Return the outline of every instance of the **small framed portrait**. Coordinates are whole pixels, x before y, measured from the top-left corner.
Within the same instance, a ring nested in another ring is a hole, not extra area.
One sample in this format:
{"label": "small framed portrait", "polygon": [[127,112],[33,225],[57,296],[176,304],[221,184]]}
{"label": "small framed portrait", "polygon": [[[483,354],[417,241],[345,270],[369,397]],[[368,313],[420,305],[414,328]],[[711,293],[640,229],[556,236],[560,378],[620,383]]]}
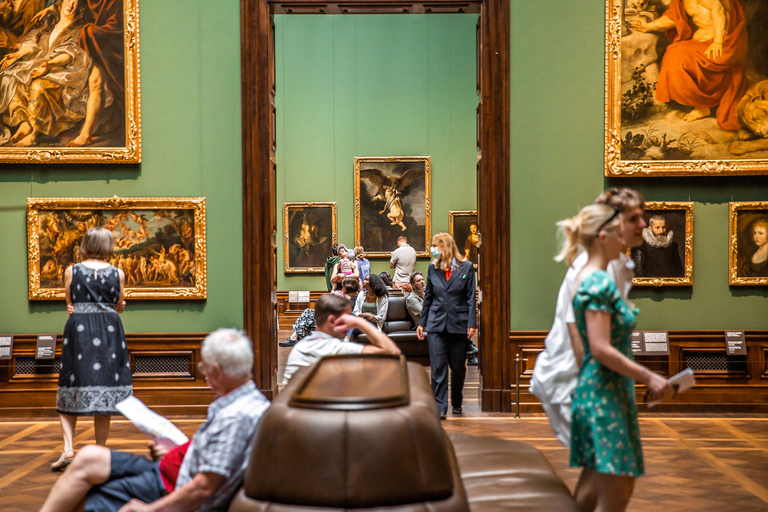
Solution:
{"label": "small framed portrait", "polygon": [[729,285],[756,286],[763,286],[768,285],[768,202],[731,202],[729,210]]}
{"label": "small framed portrait", "polygon": [[466,259],[472,262],[476,269],[478,264],[478,251],[480,244],[480,237],[478,229],[477,213],[476,209],[471,211],[449,211],[449,232],[454,239],[460,251]]}
{"label": "small framed portrait", "polygon": [[642,245],[631,249],[629,253],[635,264],[635,275],[633,286],[692,286],[693,238],[693,202],[645,202],[644,219],[647,225],[642,232]]}
{"label": "small framed portrait", "polygon": [[27,198],[27,211],[29,300],[65,299],[64,272],[67,267],[81,261],[80,244],[83,236],[90,227],[104,227],[113,233],[115,241],[114,253],[110,262],[125,272],[125,297],[137,299],[205,299],[207,295],[205,198],[120,198],[115,196],[111,198]]}
{"label": "small framed portrait", "polygon": [[333,202],[285,202],[283,209],[283,219],[284,273],[320,273],[324,272],[326,258],[331,255],[331,246],[337,242],[337,204]]}
{"label": "small framed portrait", "polygon": [[428,155],[418,157],[355,157],[354,181],[355,193],[355,241],[356,245],[365,247],[367,255],[371,257],[391,258],[391,254],[397,247],[397,239],[401,236],[406,236],[409,244],[415,249],[418,257],[428,257],[431,243],[431,202],[430,198],[431,159]]}

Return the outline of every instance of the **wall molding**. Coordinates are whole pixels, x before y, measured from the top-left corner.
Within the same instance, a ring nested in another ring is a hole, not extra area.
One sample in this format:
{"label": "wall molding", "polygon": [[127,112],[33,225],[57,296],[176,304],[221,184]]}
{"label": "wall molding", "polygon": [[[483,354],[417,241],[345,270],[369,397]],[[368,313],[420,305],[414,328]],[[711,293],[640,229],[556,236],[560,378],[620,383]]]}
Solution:
{"label": "wall molding", "polygon": [[[713,369],[695,369],[697,386],[666,403],[658,405],[652,412],[714,412],[768,413],[768,330],[745,330],[747,356],[727,356],[724,334],[725,330],[685,330],[669,331],[669,355],[659,356],[638,356],[637,361],[666,376],[673,375],[686,367],[691,355],[702,358],[696,361],[699,366],[711,359]],[[515,409],[514,367],[517,354],[522,357],[520,380],[520,412],[543,412],[539,400],[528,391],[536,357],[544,348],[544,339],[549,331],[511,331],[509,335],[511,379],[512,385],[508,396],[506,390],[497,390],[508,402],[510,411]],[[648,411],[642,399],[645,388],[641,385],[636,385],[636,396],[640,411]]]}

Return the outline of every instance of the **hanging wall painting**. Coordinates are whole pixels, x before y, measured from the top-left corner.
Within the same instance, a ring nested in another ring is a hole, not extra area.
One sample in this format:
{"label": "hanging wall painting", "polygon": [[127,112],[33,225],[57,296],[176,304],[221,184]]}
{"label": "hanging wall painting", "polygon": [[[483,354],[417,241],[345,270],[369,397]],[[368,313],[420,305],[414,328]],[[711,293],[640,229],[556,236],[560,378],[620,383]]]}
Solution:
{"label": "hanging wall painting", "polygon": [[768,3],[760,0],[606,0],[606,49],[605,176],[690,176],[768,174],[768,10]]}
{"label": "hanging wall painting", "polygon": [[397,239],[401,236],[406,236],[410,245],[416,250],[417,256],[428,257],[431,243],[431,215],[430,196],[431,158],[427,156],[417,157],[355,157],[354,183],[355,191],[355,244],[363,247],[369,257],[391,257],[391,252],[397,248]]}
{"label": "hanging wall painting", "polygon": [[115,248],[111,263],[125,272],[125,298],[152,299],[205,299],[207,295],[205,198],[119,198],[27,198],[28,261],[29,300],[64,299],[63,277],[66,267],[81,261],[80,242],[89,227],[105,227],[114,234]]}
{"label": "hanging wall painting", "polygon": [[284,273],[303,273],[324,272],[326,259],[331,255],[331,246],[337,242],[337,206],[335,202],[285,202],[283,209],[283,237],[284,259]]}
{"label": "hanging wall painting", "polygon": [[141,163],[138,0],[62,0],[54,2],[39,0],[8,1],[0,1],[0,154],[0,162],[73,163]]}
{"label": "hanging wall painting", "polygon": [[629,254],[635,264],[635,275],[633,286],[691,286],[693,282],[693,202],[660,202],[646,201],[645,206],[644,218],[646,225],[642,232],[643,244],[630,250]]}
{"label": "hanging wall painting", "polygon": [[768,285],[768,202],[730,202],[729,214],[729,285],[762,286]]}
{"label": "hanging wall painting", "polygon": [[465,258],[473,263],[476,269],[478,264],[478,251],[480,243],[480,237],[478,229],[477,213],[476,209],[471,211],[449,211],[449,232],[454,239],[460,252]]}

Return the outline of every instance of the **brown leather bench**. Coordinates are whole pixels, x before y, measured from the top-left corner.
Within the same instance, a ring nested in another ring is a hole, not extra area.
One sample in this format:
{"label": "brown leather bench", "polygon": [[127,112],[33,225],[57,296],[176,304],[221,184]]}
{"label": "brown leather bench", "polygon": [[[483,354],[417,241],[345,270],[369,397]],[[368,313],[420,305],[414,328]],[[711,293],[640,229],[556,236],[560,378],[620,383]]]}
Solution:
{"label": "brown leather bench", "polygon": [[[420,341],[416,334],[414,325],[406,306],[405,298],[400,291],[394,291],[389,294],[387,316],[381,330],[388,335],[398,346],[408,360],[420,363],[425,366],[429,366],[429,350],[426,338]],[[352,339],[360,343],[368,343],[367,337],[364,333]]]}
{"label": "brown leather bench", "polygon": [[298,372],[264,415],[257,430],[243,487],[232,502],[229,512],[293,512],[359,510],[398,512],[446,512],[450,511],[537,510],[578,511],[568,490],[539,451],[521,443],[458,435],[453,442],[442,429],[426,373],[419,365],[394,356],[330,356]]}

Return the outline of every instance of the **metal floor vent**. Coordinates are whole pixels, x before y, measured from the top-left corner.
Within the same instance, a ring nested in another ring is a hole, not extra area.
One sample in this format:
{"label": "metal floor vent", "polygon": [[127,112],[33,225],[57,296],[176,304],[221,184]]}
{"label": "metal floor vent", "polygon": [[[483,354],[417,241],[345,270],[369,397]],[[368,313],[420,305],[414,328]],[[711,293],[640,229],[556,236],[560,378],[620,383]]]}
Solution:
{"label": "metal floor vent", "polygon": [[53,359],[43,359],[39,360],[32,357],[16,357],[16,375],[48,375],[57,374],[60,372],[61,364],[61,358],[57,357]]}
{"label": "metal floor vent", "polygon": [[146,355],[134,356],[134,373],[190,373],[190,364],[189,357],[185,355],[162,355],[156,356]]}

